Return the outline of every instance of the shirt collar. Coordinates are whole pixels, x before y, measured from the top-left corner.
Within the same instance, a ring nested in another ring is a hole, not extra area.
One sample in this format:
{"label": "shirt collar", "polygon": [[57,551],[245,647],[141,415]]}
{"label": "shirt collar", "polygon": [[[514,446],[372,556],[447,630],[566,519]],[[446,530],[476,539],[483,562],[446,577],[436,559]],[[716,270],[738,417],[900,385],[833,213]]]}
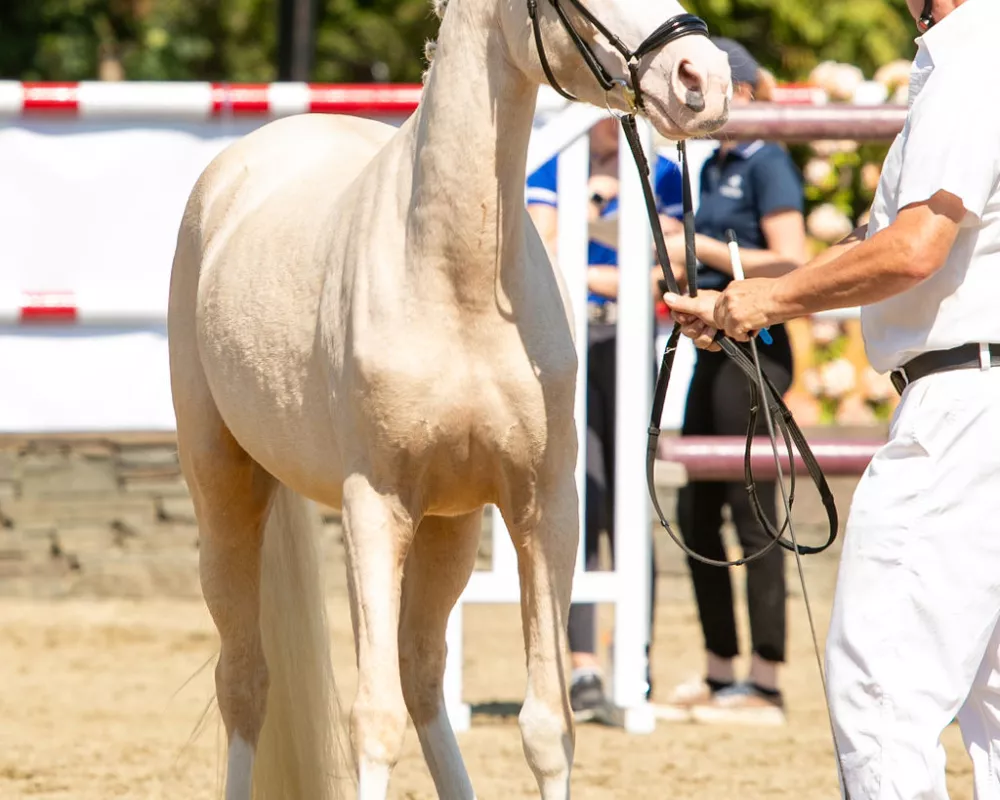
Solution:
{"label": "shirt collar", "polygon": [[967,0],[921,36],[915,39],[919,53],[924,51],[933,63],[939,65],[955,54],[967,50],[970,44],[980,38],[981,30],[994,30],[999,13],[1000,5],[996,0]]}
{"label": "shirt collar", "polygon": [[[766,142],[763,140],[755,140],[747,142],[740,142],[733,146],[727,153],[747,160],[765,146]],[[721,146],[716,146],[716,155],[718,155]]]}

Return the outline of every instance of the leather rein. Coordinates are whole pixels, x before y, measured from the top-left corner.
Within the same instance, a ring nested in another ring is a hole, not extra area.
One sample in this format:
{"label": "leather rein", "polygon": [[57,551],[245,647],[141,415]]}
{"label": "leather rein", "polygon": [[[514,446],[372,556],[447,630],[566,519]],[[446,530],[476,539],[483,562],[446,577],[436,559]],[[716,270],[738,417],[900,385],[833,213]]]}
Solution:
{"label": "leather rein", "polygon": [[[744,480],[755,516],[771,539],[766,547],[754,554],[730,561],[710,559],[693,551],[671,527],[660,506],[655,488],[654,470],[661,419],[674,358],[680,335],[680,327],[676,321],[664,351],[656,383],[648,437],[646,464],[647,489],[661,525],[688,557],[705,564],[723,567],[744,565],[764,556],[777,545],[801,556],[823,552],[835,542],[838,530],[838,515],[833,495],[809,445],[773,383],[760,372],[756,352],[719,332],[714,340],[746,376],[750,385],[751,402],[744,461]],[[640,60],[671,42],[688,35],[709,35],[707,24],[695,15],[681,14],[669,19],[632,51],[599,21],[579,0],[567,0],[622,56],[629,71],[631,81],[611,75],[576,29],[559,0],[549,0],[567,33],[604,92],[621,89],[631,111],[619,117],[641,179],[645,204],[664,284],[672,293],[680,294],[667,251],[650,181],[650,166],[642,147],[636,123],[636,113],[645,106],[639,76]],[[785,519],[780,529],[776,529],[761,506],[751,463],[751,449],[763,392],[772,446],[777,460],[777,443],[772,433],[775,427],[780,431],[788,454],[790,488]],[[807,546],[796,543],[790,513],[795,491],[795,461],[792,449],[793,441],[818,492],[827,515],[829,530],[826,542],[818,546]],[[683,215],[687,280],[690,297],[697,295],[697,268],[692,191],[685,144],[682,139],[677,145],[682,169]],[[537,0],[526,0],[542,68],[552,88],[565,98],[573,101],[577,99],[560,86],[547,59],[541,33]],[[786,529],[792,534],[791,542],[784,536]]]}

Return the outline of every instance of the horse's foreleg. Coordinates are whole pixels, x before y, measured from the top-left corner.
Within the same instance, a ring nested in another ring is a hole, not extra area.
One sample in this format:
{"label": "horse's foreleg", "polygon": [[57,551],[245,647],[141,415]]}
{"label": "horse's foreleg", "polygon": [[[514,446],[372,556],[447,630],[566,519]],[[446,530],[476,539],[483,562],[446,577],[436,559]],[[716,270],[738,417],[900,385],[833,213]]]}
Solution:
{"label": "horse's foreleg", "polygon": [[351,731],[359,777],[358,800],[381,800],[386,797],[390,775],[403,747],[407,716],[400,680],[397,642],[402,568],[413,533],[413,523],[396,497],[378,494],[365,476],[354,474],[345,480],[343,498],[343,522],[358,669],[358,690],[351,714]]}
{"label": "horse's foreleg", "polygon": [[527,659],[527,692],[519,720],[526,758],[538,782],[543,800],[566,800],[569,796],[569,781],[574,749],[574,727],[565,675],[564,661],[567,650],[567,621],[579,534],[578,498],[572,468],[554,486],[538,488],[537,513],[530,515],[530,522],[517,524],[505,513],[518,553],[523,628]]}
{"label": "horse's foreleg", "polygon": [[399,633],[401,679],[406,704],[417,731],[423,752],[439,796],[451,800],[471,800],[475,796],[444,706],[443,689],[446,654],[445,635],[450,612],[467,583],[475,564],[483,517],[481,510],[467,516],[454,518],[427,517],[419,525],[406,562]]}

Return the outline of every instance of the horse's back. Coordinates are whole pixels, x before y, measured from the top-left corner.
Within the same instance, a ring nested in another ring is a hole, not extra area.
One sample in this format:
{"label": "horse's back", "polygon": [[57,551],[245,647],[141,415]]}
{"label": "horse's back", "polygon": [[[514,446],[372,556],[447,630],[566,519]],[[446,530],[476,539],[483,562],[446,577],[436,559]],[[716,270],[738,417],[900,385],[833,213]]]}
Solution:
{"label": "horse's back", "polygon": [[201,237],[207,249],[231,225],[256,210],[278,201],[279,196],[294,188],[296,208],[288,209],[306,223],[319,206],[332,204],[398,129],[385,123],[360,117],[333,115],[307,114],[274,121],[237,140],[217,155],[203,173],[191,195],[201,208]]}
{"label": "horse's back", "polygon": [[315,488],[303,485],[310,453],[285,453],[282,443],[306,441],[328,457],[337,443],[324,439],[323,377],[313,365],[316,310],[325,275],[325,262],[315,250],[341,195],[395,132],[395,127],[363,118],[328,115],[301,115],[272,122],[228,146],[205,169],[192,191],[179,233],[171,284],[169,319],[172,376],[180,434],[183,413],[197,417],[208,402],[235,437],[258,462],[300,491]]}

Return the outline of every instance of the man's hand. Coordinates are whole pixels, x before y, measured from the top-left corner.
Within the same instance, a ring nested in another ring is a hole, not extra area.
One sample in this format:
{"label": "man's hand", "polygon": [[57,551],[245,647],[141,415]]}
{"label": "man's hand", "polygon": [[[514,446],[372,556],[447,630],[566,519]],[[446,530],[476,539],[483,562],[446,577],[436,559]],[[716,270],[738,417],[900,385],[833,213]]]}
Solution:
{"label": "man's hand", "polygon": [[713,327],[707,324],[696,316],[673,311],[672,316],[680,326],[681,333],[692,340],[696,347],[704,350],[717,351],[722,348],[714,340],[718,331]]}
{"label": "man's hand", "polygon": [[668,293],[663,299],[672,310],[696,316],[707,325],[723,331],[731,338],[738,341],[746,341],[759,330],[778,321],[772,317],[774,279],[759,278],[731,282],[721,294],[714,292],[700,292],[696,298],[680,297]]}
{"label": "man's hand", "polygon": [[704,289],[694,298],[666,293],[663,298],[669,309],[673,318],[681,327],[681,332],[694,341],[695,345],[701,349],[717,350],[719,346],[712,343],[717,330],[714,325],[714,311],[719,292]]}

